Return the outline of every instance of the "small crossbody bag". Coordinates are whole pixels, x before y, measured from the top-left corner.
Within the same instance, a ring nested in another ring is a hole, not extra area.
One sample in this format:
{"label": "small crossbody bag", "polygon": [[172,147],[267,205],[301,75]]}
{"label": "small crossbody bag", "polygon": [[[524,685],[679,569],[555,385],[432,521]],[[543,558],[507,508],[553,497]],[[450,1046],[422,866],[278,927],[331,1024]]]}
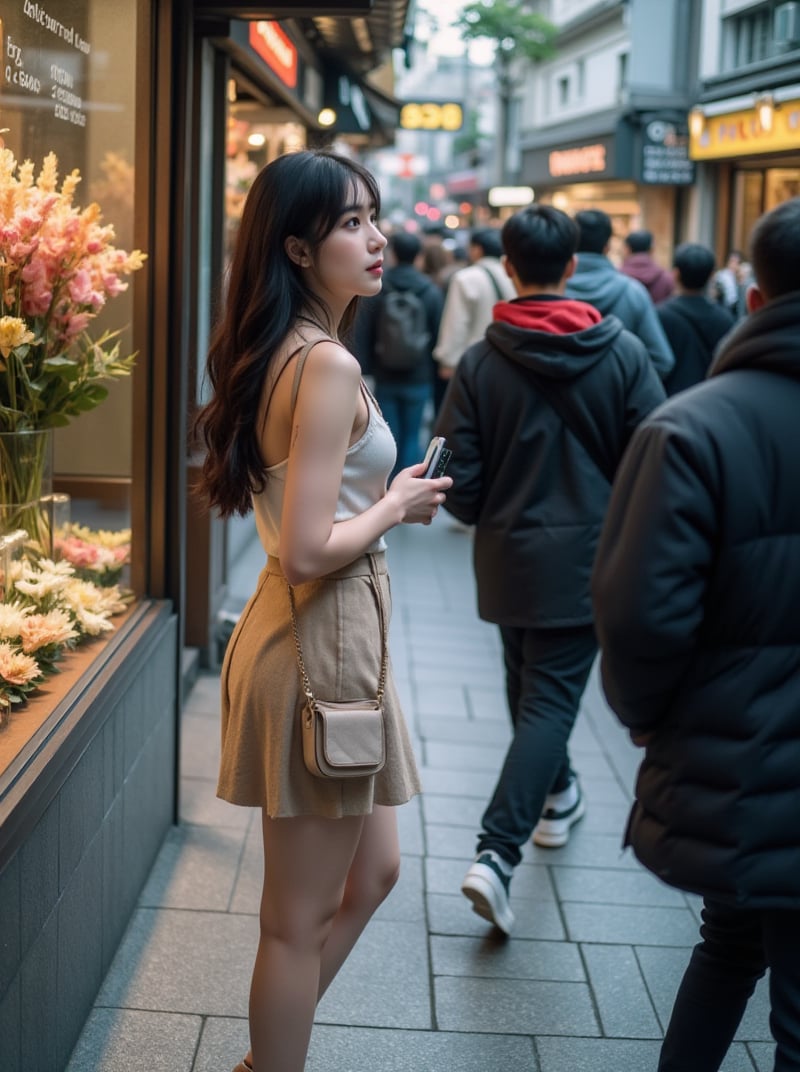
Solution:
{"label": "small crossbody bag", "polygon": [[369,776],[378,773],[385,765],[385,736],[383,706],[388,663],[387,625],[379,578],[373,556],[369,555],[371,579],[377,595],[382,630],[382,656],[376,698],[344,701],[326,701],[315,697],[304,660],[298,626],[293,586],[288,585],[293,635],[305,702],[301,716],[303,757],[306,767],[312,775],[325,779],[343,779]]}

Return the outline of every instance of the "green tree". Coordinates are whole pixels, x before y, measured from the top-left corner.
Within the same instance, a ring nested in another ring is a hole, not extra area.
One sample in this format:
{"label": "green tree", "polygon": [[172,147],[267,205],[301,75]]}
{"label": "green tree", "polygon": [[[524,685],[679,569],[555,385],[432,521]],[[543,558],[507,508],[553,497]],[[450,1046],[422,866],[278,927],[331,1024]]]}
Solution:
{"label": "green tree", "polygon": [[505,161],[508,144],[512,103],[518,84],[513,77],[518,60],[537,62],[554,56],[557,28],[542,15],[531,10],[530,0],[473,0],[464,6],[455,23],[464,41],[487,39],[494,43],[496,67],[501,108],[501,128],[499,132],[499,143],[503,161],[502,178],[507,179]]}

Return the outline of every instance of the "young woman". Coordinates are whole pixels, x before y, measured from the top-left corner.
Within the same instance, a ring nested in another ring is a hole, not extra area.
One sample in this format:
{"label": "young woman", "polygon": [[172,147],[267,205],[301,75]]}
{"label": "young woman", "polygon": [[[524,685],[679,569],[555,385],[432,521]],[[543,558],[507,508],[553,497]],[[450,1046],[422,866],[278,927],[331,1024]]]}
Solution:
{"label": "young woman", "polygon": [[399,850],[394,809],[419,791],[416,768],[397,694],[389,672],[384,702],[387,759],[383,771],[371,777],[342,780],[316,779],[303,765],[299,718],[304,698],[296,660],[288,586],[293,585],[298,633],[315,694],[328,700],[375,696],[381,667],[382,644],[381,607],[391,608],[383,534],[399,523],[431,523],[452,480],[422,478],[422,464],[405,469],[385,488],[396,457],[394,440],[361,378],[358,363],[337,338],[352,320],[356,299],[380,292],[385,239],[376,225],[380,196],[373,176],[356,163],[328,152],[304,151],[280,157],[261,171],[248,195],[231,269],[225,314],[209,346],[208,373],[215,394],[198,419],[207,450],[203,482],[209,502],[224,516],[253,510],[268,562],[228,646],[222,673],[222,751],[218,795],[232,803],[262,808],[264,871],[259,940],[250,995],[251,1051],[235,1072],[302,1072],[317,1003],[399,874]]}

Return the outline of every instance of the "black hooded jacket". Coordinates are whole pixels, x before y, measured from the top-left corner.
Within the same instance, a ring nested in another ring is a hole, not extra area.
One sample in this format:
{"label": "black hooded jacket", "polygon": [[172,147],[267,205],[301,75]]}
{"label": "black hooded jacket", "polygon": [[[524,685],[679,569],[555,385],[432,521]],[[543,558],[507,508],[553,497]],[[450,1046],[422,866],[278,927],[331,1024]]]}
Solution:
{"label": "black hooded jacket", "polygon": [[627,837],[640,861],[669,884],[741,906],[800,909],[800,291],[769,303],[740,324],[723,342],[707,381],[668,401],[637,431],[618,474],[599,548],[592,584],[606,695],[621,721],[636,733],[649,735]]}
{"label": "black hooded jacket", "polygon": [[[486,620],[509,626],[549,628],[591,624],[589,581],[595,549],[610,492],[610,482],[598,466],[612,476],[635,427],[665,396],[644,346],[613,316],[604,318],[589,304],[555,297],[498,302],[485,340],[469,348],[455,370],[437,422],[436,433],[446,436],[453,455],[448,471],[454,482],[447,495],[447,510],[462,521],[476,526],[474,556],[480,616]],[[551,402],[552,397],[568,417],[570,427]]]}
{"label": "black hooded jacket", "polygon": [[735,320],[732,314],[725,308],[700,295],[681,295],[670,299],[657,307],[656,311],[675,357],[675,364],[664,380],[665,389],[670,396],[705,379],[718,343],[734,326]]}

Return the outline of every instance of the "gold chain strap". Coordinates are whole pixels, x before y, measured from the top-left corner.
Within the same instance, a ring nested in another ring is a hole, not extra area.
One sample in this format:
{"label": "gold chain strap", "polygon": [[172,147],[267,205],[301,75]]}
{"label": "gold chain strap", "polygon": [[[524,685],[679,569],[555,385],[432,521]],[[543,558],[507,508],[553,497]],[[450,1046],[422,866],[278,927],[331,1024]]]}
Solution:
{"label": "gold chain strap", "polygon": [[[376,700],[379,706],[383,704],[388,666],[388,645],[386,617],[379,576],[373,555],[369,554],[371,578],[378,600],[382,631],[382,656]],[[313,702],[314,698],[310,681],[303,657],[296,613],[296,606],[293,587],[287,582],[291,612],[292,630],[298,665],[304,692],[307,698]]]}

